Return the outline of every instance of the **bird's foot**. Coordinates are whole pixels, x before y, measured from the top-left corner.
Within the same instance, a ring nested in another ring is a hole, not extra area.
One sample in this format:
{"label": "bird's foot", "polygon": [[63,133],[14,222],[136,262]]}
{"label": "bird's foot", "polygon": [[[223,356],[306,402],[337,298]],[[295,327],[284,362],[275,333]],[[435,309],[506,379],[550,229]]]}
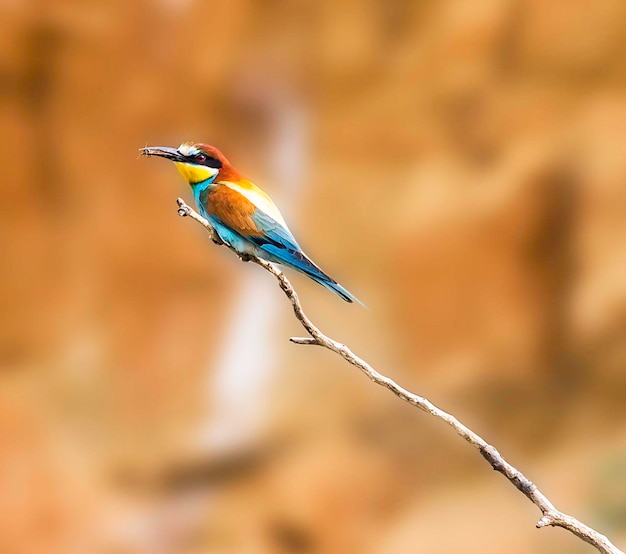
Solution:
{"label": "bird's foot", "polygon": [[238,255],[239,257],[242,262],[250,262],[253,258],[253,256],[247,253],[239,253]]}
{"label": "bird's foot", "polygon": [[218,233],[214,233],[211,238],[214,244],[220,246],[225,244],[217,234]]}

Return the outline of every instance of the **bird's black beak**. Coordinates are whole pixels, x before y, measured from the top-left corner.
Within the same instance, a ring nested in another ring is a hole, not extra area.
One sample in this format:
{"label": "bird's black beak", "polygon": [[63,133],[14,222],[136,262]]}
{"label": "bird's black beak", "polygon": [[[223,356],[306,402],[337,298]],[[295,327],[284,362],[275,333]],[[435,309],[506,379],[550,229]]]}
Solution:
{"label": "bird's black beak", "polygon": [[149,157],[154,156],[161,157],[177,162],[184,162],[185,159],[176,148],[166,147],[145,147],[140,149],[140,155]]}

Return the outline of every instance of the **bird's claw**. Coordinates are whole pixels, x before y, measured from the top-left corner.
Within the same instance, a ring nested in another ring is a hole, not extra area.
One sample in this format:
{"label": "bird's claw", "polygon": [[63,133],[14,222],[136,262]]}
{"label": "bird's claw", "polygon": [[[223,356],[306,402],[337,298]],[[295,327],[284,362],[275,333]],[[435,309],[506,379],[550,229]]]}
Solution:
{"label": "bird's claw", "polygon": [[249,262],[254,258],[249,254],[245,253],[242,253],[238,254],[239,257],[242,262]]}

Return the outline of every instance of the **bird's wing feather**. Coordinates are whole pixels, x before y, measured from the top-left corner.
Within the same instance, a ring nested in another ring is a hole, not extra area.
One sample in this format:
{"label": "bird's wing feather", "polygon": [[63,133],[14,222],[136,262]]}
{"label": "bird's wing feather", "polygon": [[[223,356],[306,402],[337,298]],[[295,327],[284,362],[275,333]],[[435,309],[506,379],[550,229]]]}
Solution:
{"label": "bird's wing feather", "polygon": [[251,217],[257,228],[263,231],[262,237],[253,237],[250,239],[261,247],[264,240],[265,241],[276,244],[278,246],[293,251],[300,251],[300,247],[291,233],[288,228],[282,225],[260,209],[257,209]]}
{"label": "bird's wing feather", "polygon": [[271,199],[265,192],[250,181],[243,179],[237,182],[231,181],[221,181],[220,184],[229,188],[239,193],[274,220],[287,229],[287,225],[277,207]]}
{"label": "bird's wing feather", "polygon": [[217,218],[226,226],[246,238],[253,236],[261,237],[265,232],[258,227],[252,217],[257,209],[255,205],[238,192],[227,186],[217,186],[211,188],[205,198],[202,199],[205,204],[205,209],[209,215]]}
{"label": "bird's wing feather", "polygon": [[208,191],[205,202],[205,207],[208,214],[218,219],[226,226],[248,240],[261,247],[267,243],[275,244],[276,246],[296,251],[301,249],[288,228],[265,211],[249,198],[229,185],[220,184]]}

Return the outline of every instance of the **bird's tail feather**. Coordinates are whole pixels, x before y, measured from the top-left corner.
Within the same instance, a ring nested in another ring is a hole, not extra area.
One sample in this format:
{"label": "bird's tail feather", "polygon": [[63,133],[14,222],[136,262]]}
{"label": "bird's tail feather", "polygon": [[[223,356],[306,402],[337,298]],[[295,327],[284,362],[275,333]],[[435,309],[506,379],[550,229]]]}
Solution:
{"label": "bird's tail feather", "polygon": [[281,257],[281,263],[304,273],[319,284],[332,291],[345,301],[350,303],[355,302],[366,308],[365,304],[352,294],[346,289],[325,273],[303,253],[295,251],[289,250],[289,254],[287,257],[284,253]]}
{"label": "bird's tail feather", "polygon": [[355,302],[361,305],[362,307],[367,308],[367,306],[355,296],[342,286],[333,280],[329,278],[326,279],[315,276],[306,272],[315,281],[336,294],[345,301],[350,303]]}

